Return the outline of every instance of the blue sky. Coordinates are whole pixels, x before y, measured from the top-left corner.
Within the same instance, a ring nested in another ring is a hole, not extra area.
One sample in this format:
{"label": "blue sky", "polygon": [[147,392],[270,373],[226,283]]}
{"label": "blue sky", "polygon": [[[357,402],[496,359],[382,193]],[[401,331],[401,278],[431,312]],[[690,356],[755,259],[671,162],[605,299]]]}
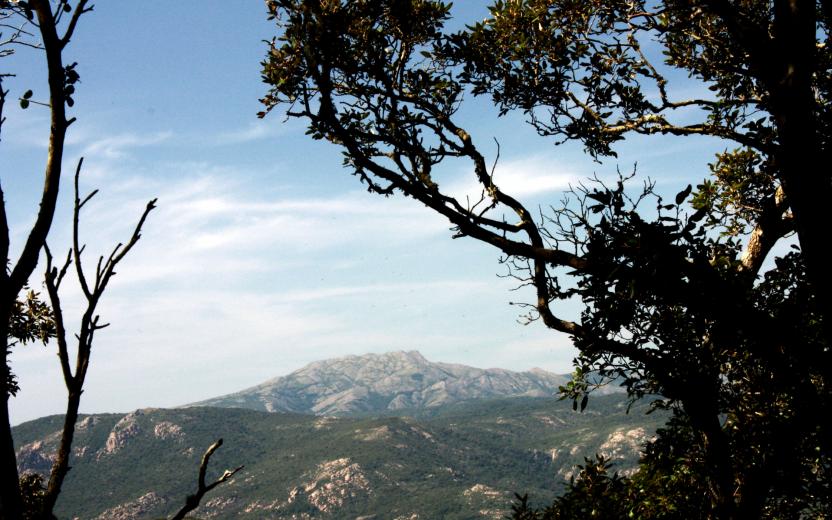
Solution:
{"label": "blue sky", "polygon": [[[417,348],[430,360],[521,370],[537,367],[569,373],[574,352],[567,336],[546,330],[541,324],[519,325],[520,309],[508,303],[531,299],[503,278],[498,252],[471,240],[450,240],[449,224],[409,199],[371,196],[342,168],[340,152],[334,146],[309,139],[298,121],[285,122],[275,113],[262,122],[255,117],[266,89],[260,82],[260,63],[274,31],[261,1],[230,3],[211,0],[119,2],[101,0],[81,21],[65,61],[77,61],[81,80],[72,114],[79,119],[70,129],[60,210],[48,242],[54,251],[68,247],[71,174],[78,157],[85,157],[82,186],[101,190],[83,215],[82,232],[90,258],[127,238],[147,199],[158,197],[158,208],[149,218],[141,242],[119,270],[100,307],[102,319],[113,324],[97,336],[82,406],[83,412],[112,412],[184,404],[244,388],[298,368],[311,361],[341,355]],[[495,137],[502,143],[497,178],[530,207],[558,202],[565,187],[595,173],[603,176],[638,165],[640,175],[653,177],[670,195],[707,174],[705,165],[724,144],[709,140],[661,138],[627,141],[614,162],[594,163],[576,146],[553,146],[522,123],[522,117],[497,118],[485,100],[475,100],[463,112],[464,121],[493,160]],[[0,172],[16,252],[36,211],[47,136],[48,112],[36,105],[23,112],[10,102],[0,145]],[[11,360],[23,389],[11,403],[13,423],[63,411],[65,393],[53,347],[29,346],[16,349]],[[36,98],[45,95],[42,56],[23,48],[1,65],[19,76],[4,83],[13,100],[32,87]],[[470,184],[470,173],[461,167],[447,169],[448,182],[462,190]],[[473,2],[455,11],[468,21],[483,15],[483,4]],[[70,289],[65,296],[69,321],[81,300]]]}

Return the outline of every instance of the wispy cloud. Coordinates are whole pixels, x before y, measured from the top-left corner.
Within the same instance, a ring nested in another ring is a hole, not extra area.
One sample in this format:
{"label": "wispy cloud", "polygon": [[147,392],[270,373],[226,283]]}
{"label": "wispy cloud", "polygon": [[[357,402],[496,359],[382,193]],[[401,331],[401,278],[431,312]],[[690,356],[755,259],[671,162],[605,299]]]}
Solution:
{"label": "wispy cloud", "polygon": [[68,144],[80,146],[80,155],[86,157],[94,157],[100,160],[108,160],[121,159],[130,151],[137,148],[147,147],[164,143],[172,138],[173,133],[169,131],[161,131],[149,134],[124,133],[102,137],[95,137],[80,135],[68,138]]}
{"label": "wispy cloud", "polygon": [[[171,406],[235,390],[287,372],[313,360],[343,354],[417,348],[433,359],[464,361],[478,347],[497,356],[495,349],[517,334],[516,310],[508,306],[510,282],[496,279],[497,263],[474,241],[447,241],[449,223],[410,199],[374,197],[362,191],[342,191],[328,197],[295,190],[284,196],[279,192],[281,171],[274,172],[274,183],[263,186],[264,171],[251,171],[206,158],[199,161],[146,158],[176,135],[164,132],[146,135],[120,134],[92,141],[79,137],[76,147],[89,153],[82,182],[86,189],[103,189],[83,210],[82,225],[88,267],[94,268],[96,257],[127,239],[148,198],[158,197],[158,206],[146,223],[141,241],[121,266],[101,304],[102,320],[114,323],[97,338],[95,363],[84,400],[85,411],[109,411],[142,406]],[[60,411],[59,403],[45,399],[41,387],[60,393],[60,376],[44,378],[55,362],[51,349],[26,349],[15,354],[15,366],[25,390],[14,403],[16,420]],[[534,159],[505,163],[497,174],[498,182],[514,182],[511,188],[532,194],[552,191],[559,183],[543,178],[543,172],[559,171]],[[69,245],[68,206],[64,205],[49,240],[55,252]],[[83,299],[67,278],[64,302],[69,317],[78,315]]]}
{"label": "wispy cloud", "polygon": [[[517,197],[532,197],[565,190],[581,180],[581,176],[570,168],[560,163],[548,154],[537,154],[526,157],[510,159],[499,162],[494,169],[493,181],[504,193]],[[446,187],[447,191],[462,200],[466,197],[476,201],[484,190],[475,178],[473,172],[466,172],[460,175]]]}
{"label": "wispy cloud", "polygon": [[259,141],[267,139],[274,139],[285,134],[287,130],[285,125],[278,125],[273,121],[257,120],[242,128],[234,129],[222,132],[213,138],[213,142],[218,145],[224,145],[239,144]]}

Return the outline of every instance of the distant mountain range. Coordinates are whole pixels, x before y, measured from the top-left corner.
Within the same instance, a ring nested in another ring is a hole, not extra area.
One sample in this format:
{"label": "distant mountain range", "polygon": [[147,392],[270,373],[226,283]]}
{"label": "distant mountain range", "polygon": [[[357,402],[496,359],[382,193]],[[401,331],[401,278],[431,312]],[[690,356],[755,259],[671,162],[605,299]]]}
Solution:
{"label": "distant mountain range", "polygon": [[456,364],[429,362],[418,351],[398,352],[345,357],[312,363],[286,376],[276,378],[239,392],[195,403],[190,406],[210,406],[243,408],[273,412],[288,412],[336,416],[369,415],[442,406],[468,400],[513,397],[551,397],[569,380],[569,376],[555,374],[536,368],[526,372],[514,372],[502,369],[482,369]]}
{"label": "distant mountain range", "polygon": [[[557,494],[584,458],[600,452],[613,459],[622,472],[634,469],[641,446],[664,420],[660,413],[645,416],[646,405],[638,404],[628,413],[624,395],[608,395],[592,399],[585,413],[573,412],[570,402],[551,397],[567,378],[538,370],[520,373],[429,362],[416,352],[396,352],[391,354],[356,356],[314,363],[289,375],[228,396],[177,409],[145,409],[126,414],[99,414],[81,417],[77,425],[70,472],[57,507],[59,518],[110,520],[149,520],[169,516],[193,490],[201,453],[220,436],[226,441],[212,460],[209,477],[243,463],[245,470],[207,496],[193,518],[394,520],[501,518],[509,511],[514,492],[529,493],[537,503],[547,503]],[[14,427],[20,472],[47,473],[54,457],[62,418],[54,415]],[[266,413],[286,409],[305,412]]]}

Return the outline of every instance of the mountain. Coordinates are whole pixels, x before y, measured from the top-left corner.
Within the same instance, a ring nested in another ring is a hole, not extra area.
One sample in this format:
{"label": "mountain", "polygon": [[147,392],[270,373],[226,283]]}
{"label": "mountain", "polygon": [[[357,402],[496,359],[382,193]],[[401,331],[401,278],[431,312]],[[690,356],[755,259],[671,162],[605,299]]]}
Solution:
{"label": "mountain", "polygon": [[[146,520],[170,516],[194,490],[200,456],[219,437],[226,441],[211,461],[208,478],[214,478],[227,468],[246,465],[242,472],[207,495],[194,517],[224,519],[446,519],[503,518],[510,508],[514,492],[529,493],[537,504],[549,503],[585,456],[602,452],[616,461],[618,470],[630,471],[636,462],[640,446],[662,422],[661,413],[645,416],[646,405],[636,404],[628,415],[625,396],[611,395],[591,399],[585,413],[573,412],[570,402],[530,397],[468,400],[429,408],[424,417],[327,417],[226,408],[143,409],[127,414],[101,414],[85,416],[78,421],[71,466],[57,509],[59,518],[122,520]],[[20,472],[47,472],[56,450],[62,418],[54,415],[14,427]]]}
{"label": "mountain", "polygon": [[345,357],[312,363],[286,376],[276,378],[242,391],[196,403],[189,406],[203,406],[243,408],[273,412],[287,412],[339,416],[380,414],[408,410],[422,410],[469,400],[511,397],[550,397],[556,394],[559,387],[568,381],[568,376],[558,375],[539,369],[521,372],[498,369],[482,369],[456,364],[429,362],[418,351],[398,352]]}

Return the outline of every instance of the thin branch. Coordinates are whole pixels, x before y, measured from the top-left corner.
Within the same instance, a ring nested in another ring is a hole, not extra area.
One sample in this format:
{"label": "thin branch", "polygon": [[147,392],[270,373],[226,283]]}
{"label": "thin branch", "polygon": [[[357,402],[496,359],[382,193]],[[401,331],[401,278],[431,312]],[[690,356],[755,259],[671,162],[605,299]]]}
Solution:
{"label": "thin branch", "polygon": [[59,287],[63,276],[66,272],[72,257],[69,254],[61,269],[59,269],[53,265],[53,257],[48,246],[45,243],[44,248],[47,265],[44,278],[52,309],[52,314],[55,325],[55,336],[58,346],[58,355],[66,387],[70,391],[74,385],[74,380],[69,361],[68,347],[66,339],[66,331],[63,316],[63,312],[59,294]]}
{"label": "thin branch", "polygon": [[87,0],[80,0],[74,10],[66,31],[64,35],[61,39],[61,48],[65,47],[69,42],[74,32],[79,19],[85,13],[93,11],[94,7],[93,5],[86,9]]}
{"label": "thin branch", "polygon": [[81,256],[83,252],[83,248],[79,243],[79,239],[80,211],[82,207],[96,192],[92,192],[90,195],[86,196],[82,202],[79,196],[79,178],[84,158],[80,157],[75,171],[74,180],[74,195],[73,228],[73,239],[72,248],[74,256],[76,260],[74,264],[79,283],[84,294],[88,301],[91,299],[92,295],[84,272],[82,268]]}
{"label": "thin branch", "polygon": [[[100,318],[96,313],[96,309],[110,279],[115,273],[114,268],[140,239],[140,232],[150,211],[155,208],[155,198],[148,203],[135,228],[126,247],[117,246],[103,269],[98,263],[95,285],[90,289],[83,265],[79,225],[82,206],[88,202],[97,190],[81,200],[79,193],[79,179],[83,158],[77,165],[74,181],[74,199],[72,248],[62,268],[54,267],[51,253],[45,245],[47,264],[45,283],[52,303],[58,346],[58,354],[68,393],[67,404],[60,444],[51,472],[44,500],[43,511],[46,517],[50,516],[60,493],[63,481],[69,469],[69,460],[83,387],[88,369],[95,332],[107,326],[99,323]],[[70,367],[66,332],[58,290],[71,262],[74,264],[78,279],[87,302],[86,309],[81,318],[80,330],[75,336],[77,340],[76,360],[74,375]]]}
{"label": "thin branch", "polygon": [[232,470],[225,470],[221,476],[213,482],[206,485],[205,479],[208,465],[213,454],[223,443],[223,439],[220,438],[206,450],[201,461],[198,474],[198,487],[196,493],[186,496],[185,505],[173,516],[171,520],[183,520],[187,514],[198,507],[204,495],[219,485],[229,480],[238,472],[245,468],[242,465]]}

